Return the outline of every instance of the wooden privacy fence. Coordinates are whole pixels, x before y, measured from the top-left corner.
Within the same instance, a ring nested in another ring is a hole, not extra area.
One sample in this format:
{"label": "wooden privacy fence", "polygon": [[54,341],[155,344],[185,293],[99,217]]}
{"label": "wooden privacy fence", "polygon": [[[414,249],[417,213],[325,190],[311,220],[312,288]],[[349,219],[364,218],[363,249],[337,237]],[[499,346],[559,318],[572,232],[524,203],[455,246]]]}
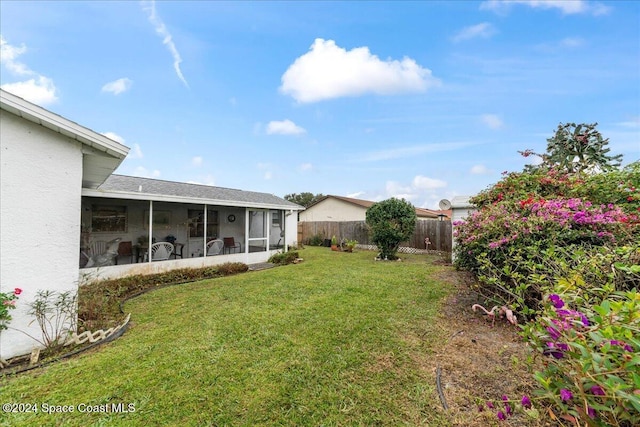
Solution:
{"label": "wooden privacy fence", "polygon": [[[369,246],[373,245],[369,233],[369,229],[364,221],[355,221],[333,222],[328,221],[306,222],[298,222],[298,241],[308,244],[311,239],[316,236],[320,237],[322,240],[329,239],[334,235],[339,239],[350,239],[357,240],[360,246]],[[409,248],[413,248],[417,250],[433,250],[445,252],[452,252],[452,221],[423,220],[417,220],[414,232],[408,241],[401,243],[400,247]],[[425,239],[428,239],[429,245],[426,245]]]}

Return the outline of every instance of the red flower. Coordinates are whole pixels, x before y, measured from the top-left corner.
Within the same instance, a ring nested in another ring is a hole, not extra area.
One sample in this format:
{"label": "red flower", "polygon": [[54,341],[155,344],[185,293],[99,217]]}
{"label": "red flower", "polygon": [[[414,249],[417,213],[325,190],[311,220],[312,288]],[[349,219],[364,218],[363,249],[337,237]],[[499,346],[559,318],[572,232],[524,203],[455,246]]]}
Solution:
{"label": "red flower", "polygon": [[633,197],[632,196],[628,196],[627,199],[627,201],[633,201]]}
{"label": "red flower", "polygon": [[14,294],[16,295],[20,295],[22,293],[22,289],[19,288],[15,288],[14,290]]}

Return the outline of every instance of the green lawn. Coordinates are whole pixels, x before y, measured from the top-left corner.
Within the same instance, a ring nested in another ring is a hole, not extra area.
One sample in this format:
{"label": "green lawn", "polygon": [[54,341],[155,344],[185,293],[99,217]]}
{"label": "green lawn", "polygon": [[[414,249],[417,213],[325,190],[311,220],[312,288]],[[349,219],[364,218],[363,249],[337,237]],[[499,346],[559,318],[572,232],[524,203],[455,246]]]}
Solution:
{"label": "green lawn", "polygon": [[[404,262],[375,262],[373,252],[338,253],[325,248],[308,248],[299,252],[304,263],[159,289],[129,301],[124,308],[132,314],[133,325],[121,338],[84,355],[12,378],[1,378],[0,403],[10,402],[36,404],[41,411],[36,414],[1,414],[0,425],[23,426],[46,425],[82,426],[95,425],[147,426],[160,425],[192,426],[219,425],[259,426],[446,425],[446,421],[440,418],[433,374],[420,368],[416,355],[429,354],[442,338],[429,329],[442,298],[450,291],[430,277],[443,267],[432,265],[433,258],[415,255],[403,255]],[[104,405],[133,403],[135,413],[80,413],[81,405]],[[43,405],[73,405],[74,413],[42,414]]]}

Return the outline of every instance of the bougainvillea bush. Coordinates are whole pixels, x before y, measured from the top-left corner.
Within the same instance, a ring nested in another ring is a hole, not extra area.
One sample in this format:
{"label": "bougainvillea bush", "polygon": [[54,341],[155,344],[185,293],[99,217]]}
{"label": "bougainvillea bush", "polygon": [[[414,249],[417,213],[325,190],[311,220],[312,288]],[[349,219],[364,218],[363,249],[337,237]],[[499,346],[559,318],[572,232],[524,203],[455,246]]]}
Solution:
{"label": "bougainvillea bush", "polygon": [[[535,171],[509,174],[494,186],[470,200],[480,208],[463,221],[454,223],[456,266],[473,272],[477,276],[480,292],[500,305],[508,305],[529,318],[540,309],[544,290],[552,287],[557,278],[570,273],[571,262],[565,255],[586,252],[587,256],[602,250],[610,250],[640,240],[638,217],[640,202],[640,176],[637,162],[624,170],[596,176]],[[604,180],[603,176],[607,176],[619,183],[615,186],[611,185],[611,198],[618,201],[624,193],[625,204],[604,203],[606,194],[591,183]],[[594,195],[593,200],[586,199],[587,195]],[[611,262],[618,262],[614,255]],[[579,193],[584,197],[573,197]]]}
{"label": "bougainvillea bush", "polygon": [[[576,425],[615,426],[640,426],[640,295],[636,290],[611,293],[598,304],[591,305],[588,297],[576,295],[570,288],[564,287],[566,292],[562,295],[550,294],[547,299],[543,313],[537,320],[525,326],[524,333],[530,345],[544,358],[544,370],[534,374],[541,387],[537,394],[545,400],[552,403],[563,415],[564,419]],[[596,295],[594,299],[601,299],[601,295]]]}
{"label": "bougainvillea bush", "polygon": [[531,168],[519,173],[505,173],[501,181],[470,200],[479,208],[462,222],[454,223],[456,266],[473,272],[477,279],[477,288],[492,304],[508,306],[528,322],[522,327],[522,336],[544,361],[544,369],[535,375],[541,387],[537,396],[531,398],[534,406],[539,401],[554,408],[552,412],[573,425],[616,426],[640,426],[640,297],[637,291],[640,281],[640,163],[635,162],[623,169],[600,173],[568,172],[546,167]]}

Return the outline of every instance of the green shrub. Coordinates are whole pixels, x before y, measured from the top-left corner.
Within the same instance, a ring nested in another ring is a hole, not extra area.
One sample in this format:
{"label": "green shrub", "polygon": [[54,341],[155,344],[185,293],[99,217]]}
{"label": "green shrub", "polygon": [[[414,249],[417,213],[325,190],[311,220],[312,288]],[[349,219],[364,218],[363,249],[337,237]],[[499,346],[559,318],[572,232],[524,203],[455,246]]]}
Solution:
{"label": "green shrub", "polygon": [[268,261],[271,263],[279,265],[285,265],[293,263],[299,258],[299,253],[296,251],[289,251],[285,253],[278,253],[271,256]]}
{"label": "green shrub", "polygon": [[317,234],[309,238],[307,244],[311,246],[322,246],[324,242],[323,236],[319,234]]}
{"label": "green shrub", "polygon": [[410,202],[394,198],[391,198],[384,201],[376,203],[367,209],[366,214],[366,223],[370,227],[372,236],[372,241],[380,249],[380,258],[392,260],[396,258],[396,253],[401,242],[407,240],[412,234],[414,230],[416,221],[416,215],[415,208]]}

